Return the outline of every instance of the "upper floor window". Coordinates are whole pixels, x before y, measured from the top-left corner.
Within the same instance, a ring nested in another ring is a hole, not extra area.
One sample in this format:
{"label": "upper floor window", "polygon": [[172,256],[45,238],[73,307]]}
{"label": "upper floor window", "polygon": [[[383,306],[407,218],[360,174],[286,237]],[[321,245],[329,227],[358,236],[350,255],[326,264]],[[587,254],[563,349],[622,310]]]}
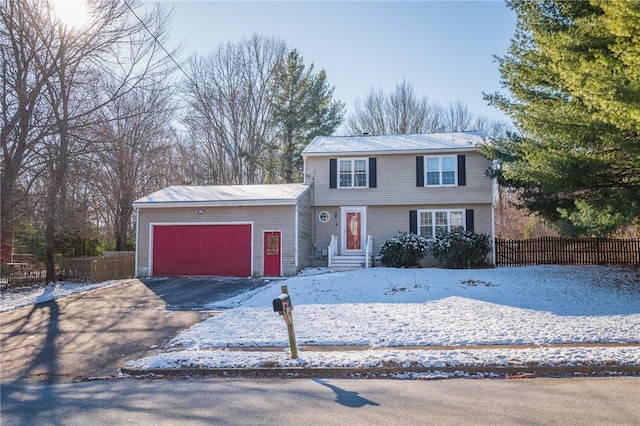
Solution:
{"label": "upper floor window", "polygon": [[377,161],[376,157],[370,157],[366,158],[346,158],[342,159],[334,158],[329,158],[329,188],[376,188],[377,184]]}
{"label": "upper floor window", "polygon": [[367,177],[368,177],[368,159],[339,159],[338,162],[339,178],[338,180],[340,188],[368,187]]}
{"label": "upper floor window", "polygon": [[466,157],[463,153],[458,155],[444,155],[422,156],[416,156],[416,187],[455,186],[466,186]]}
{"label": "upper floor window", "polygon": [[425,186],[436,186],[449,185],[453,186],[456,185],[456,156],[427,156],[425,159]]}
{"label": "upper floor window", "polygon": [[465,230],[464,215],[464,210],[425,210],[418,212],[419,218],[418,234],[429,239],[434,239],[447,233],[452,231]]}

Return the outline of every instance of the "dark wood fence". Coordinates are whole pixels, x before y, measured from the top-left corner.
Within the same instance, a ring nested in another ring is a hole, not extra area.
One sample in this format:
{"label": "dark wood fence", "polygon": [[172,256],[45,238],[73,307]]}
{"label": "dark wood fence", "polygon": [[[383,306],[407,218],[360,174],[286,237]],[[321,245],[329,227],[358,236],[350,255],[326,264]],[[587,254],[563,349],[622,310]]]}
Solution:
{"label": "dark wood fence", "polygon": [[533,239],[519,240],[512,240],[496,239],[496,266],[506,266],[552,264],[574,265],[597,264],[611,265],[616,264],[627,264],[636,265],[640,264],[640,238],[627,239],[542,237]]}
{"label": "dark wood fence", "polygon": [[40,266],[36,265],[26,265],[28,264],[13,265],[9,264],[2,272],[2,277],[0,277],[0,287],[3,289],[10,285],[15,287],[29,285],[45,283],[46,270]]}
{"label": "dark wood fence", "polygon": [[[112,252],[107,255],[96,257],[62,258],[59,266],[56,267],[56,277],[60,280],[90,282],[95,283],[110,280],[129,278],[135,275],[135,252]],[[42,265],[26,263],[11,263],[4,266],[0,278],[0,289],[10,286],[21,286],[45,283],[46,271]]]}

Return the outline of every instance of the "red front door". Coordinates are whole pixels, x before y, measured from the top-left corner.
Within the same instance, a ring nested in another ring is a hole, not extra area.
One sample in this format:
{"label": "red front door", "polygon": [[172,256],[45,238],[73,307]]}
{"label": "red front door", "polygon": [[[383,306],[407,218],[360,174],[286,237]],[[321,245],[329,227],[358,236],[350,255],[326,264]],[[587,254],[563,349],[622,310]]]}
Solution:
{"label": "red front door", "polygon": [[361,230],[362,212],[347,212],[345,216],[346,220],[346,250],[353,250],[357,251],[362,250],[362,237]]}
{"label": "red front door", "polygon": [[281,276],[281,232],[279,231],[264,232],[263,253],[264,251],[264,276]]}

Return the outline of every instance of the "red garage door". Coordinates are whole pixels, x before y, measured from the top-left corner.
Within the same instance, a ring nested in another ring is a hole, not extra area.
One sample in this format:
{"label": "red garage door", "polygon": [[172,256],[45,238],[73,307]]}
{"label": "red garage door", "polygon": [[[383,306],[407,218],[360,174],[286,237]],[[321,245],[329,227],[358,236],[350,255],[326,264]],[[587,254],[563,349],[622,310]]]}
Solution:
{"label": "red garage door", "polygon": [[241,225],[156,225],[153,229],[153,276],[206,275],[233,276],[241,276],[246,277],[251,275],[251,225],[246,223]]}

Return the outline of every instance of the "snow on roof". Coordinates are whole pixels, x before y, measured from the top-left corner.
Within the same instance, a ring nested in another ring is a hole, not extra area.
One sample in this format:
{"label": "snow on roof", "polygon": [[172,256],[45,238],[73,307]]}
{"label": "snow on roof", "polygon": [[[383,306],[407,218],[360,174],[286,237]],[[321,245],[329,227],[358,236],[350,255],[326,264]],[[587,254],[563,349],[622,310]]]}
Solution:
{"label": "snow on roof", "polygon": [[318,136],[303,150],[302,156],[334,154],[379,153],[391,153],[433,151],[470,151],[475,149],[477,145],[483,142],[488,135],[483,131],[475,131],[471,132],[463,132],[420,134],[386,135],[340,136]]}
{"label": "snow on roof", "polygon": [[208,186],[171,186],[134,201],[134,206],[141,207],[160,206],[188,204],[220,204],[224,205],[243,204],[263,205],[268,204],[295,204],[297,198],[307,190],[310,186],[302,184],[264,184],[260,185],[230,185]]}

